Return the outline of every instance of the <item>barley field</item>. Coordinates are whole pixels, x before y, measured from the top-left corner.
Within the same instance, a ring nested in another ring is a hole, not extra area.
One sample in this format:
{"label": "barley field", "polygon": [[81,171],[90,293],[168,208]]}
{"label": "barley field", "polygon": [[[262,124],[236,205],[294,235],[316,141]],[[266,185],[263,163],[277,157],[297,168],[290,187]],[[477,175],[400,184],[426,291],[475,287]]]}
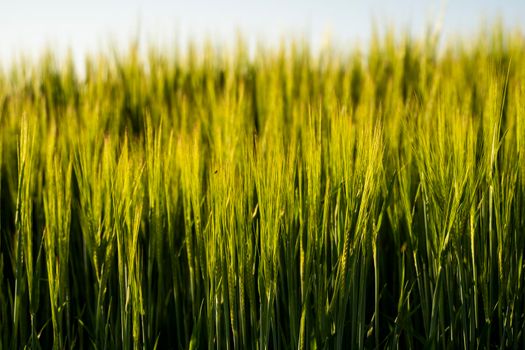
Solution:
{"label": "barley field", "polygon": [[242,39],[230,50],[209,42],[176,49],[150,47],[145,55],[134,41],[125,52],[98,52],[81,63],[48,53],[36,61],[17,61],[0,72],[0,349],[295,349],[359,349],[363,348],[430,349],[524,348],[525,342],[525,35],[498,26],[481,30],[476,37],[415,37],[393,34],[373,35],[365,47],[311,49],[306,41],[294,40],[259,46],[252,54]]}

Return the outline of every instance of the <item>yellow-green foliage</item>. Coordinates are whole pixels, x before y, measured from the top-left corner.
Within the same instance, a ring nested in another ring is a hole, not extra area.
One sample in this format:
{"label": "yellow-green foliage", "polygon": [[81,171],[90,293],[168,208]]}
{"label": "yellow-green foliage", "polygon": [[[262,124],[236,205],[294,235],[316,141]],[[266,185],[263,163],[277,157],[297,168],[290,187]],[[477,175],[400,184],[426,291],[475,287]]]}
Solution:
{"label": "yellow-green foliage", "polygon": [[468,41],[451,40],[438,46],[438,38],[374,37],[366,48],[346,53],[327,47],[314,55],[306,43],[286,42],[279,47],[262,47],[251,56],[241,41],[233,51],[194,45],[175,53],[154,48],[144,56],[135,44],[125,54],[89,56],[82,70],[69,58],[58,63],[50,53],[37,63],[18,63],[0,75],[0,348],[247,348],[451,348],[522,347],[525,343],[525,293],[523,276],[525,241],[525,39],[522,33],[493,28]]}

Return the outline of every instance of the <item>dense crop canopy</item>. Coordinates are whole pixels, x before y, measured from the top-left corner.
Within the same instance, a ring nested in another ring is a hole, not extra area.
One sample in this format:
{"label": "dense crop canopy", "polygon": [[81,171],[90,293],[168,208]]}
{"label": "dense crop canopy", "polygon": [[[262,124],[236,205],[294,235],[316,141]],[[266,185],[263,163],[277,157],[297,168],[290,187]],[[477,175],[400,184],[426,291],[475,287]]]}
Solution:
{"label": "dense crop canopy", "polygon": [[241,42],[234,51],[192,46],[178,54],[152,48],[146,56],[134,45],[125,55],[90,57],[80,71],[70,59],[58,64],[51,54],[37,63],[19,63],[0,75],[0,348],[196,348],[280,349],[293,348],[449,348],[522,347],[525,343],[524,249],[525,245],[525,36],[495,28],[466,43],[455,41],[439,46],[436,38],[374,38],[364,52],[343,53],[328,47],[313,55],[307,45],[289,41],[276,50],[265,47],[251,56]]}

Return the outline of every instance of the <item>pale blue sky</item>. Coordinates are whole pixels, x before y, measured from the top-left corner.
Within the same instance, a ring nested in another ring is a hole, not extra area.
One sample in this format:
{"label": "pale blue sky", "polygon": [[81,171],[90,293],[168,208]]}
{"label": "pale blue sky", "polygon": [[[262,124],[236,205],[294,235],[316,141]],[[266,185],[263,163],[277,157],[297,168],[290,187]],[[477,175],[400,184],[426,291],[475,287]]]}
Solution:
{"label": "pale blue sky", "polygon": [[283,36],[303,36],[316,46],[322,42],[328,32],[335,43],[344,44],[367,41],[374,20],[381,27],[390,24],[400,29],[408,28],[416,34],[421,33],[426,24],[435,22],[442,17],[443,32],[447,35],[451,33],[469,34],[475,31],[483,19],[491,22],[499,15],[508,27],[523,26],[521,19],[525,19],[525,0],[447,0],[375,0],[369,1],[347,0],[326,0],[322,1],[304,0],[268,0],[264,1],[242,0],[213,1],[209,0],[178,1],[144,0],[113,1],[109,0],[73,1],[59,0],[37,1],[20,0],[14,1],[0,0],[0,61],[10,62],[20,51],[34,57],[45,47],[51,45],[58,53],[72,47],[75,57],[82,57],[84,53],[106,48],[110,45],[109,37],[120,44],[127,43],[129,38],[139,34],[143,42],[170,43],[176,37],[180,43],[185,43],[189,37],[200,39],[207,36],[219,42],[231,42],[238,28],[245,38],[252,42],[260,40],[271,43]]}

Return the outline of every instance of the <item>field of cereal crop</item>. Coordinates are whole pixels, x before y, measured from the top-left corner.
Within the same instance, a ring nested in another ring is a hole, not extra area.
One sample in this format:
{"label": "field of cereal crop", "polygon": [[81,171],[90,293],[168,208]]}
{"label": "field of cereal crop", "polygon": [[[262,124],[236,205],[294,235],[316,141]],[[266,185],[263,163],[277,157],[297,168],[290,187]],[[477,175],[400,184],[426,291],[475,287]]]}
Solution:
{"label": "field of cereal crop", "polygon": [[143,56],[134,44],[120,56],[102,52],[87,59],[80,75],[75,60],[46,54],[38,61],[14,64],[0,75],[0,348],[86,349],[175,348],[265,349],[422,348],[521,348],[525,343],[525,84],[525,35],[497,27],[481,32],[477,38],[455,38],[439,45],[436,38],[416,39],[406,36],[374,36],[365,49],[343,51],[328,47],[314,53],[304,41],[285,41],[281,46],[261,46],[252,56],[241,40],[232,52],[198,42],[178,51],[153,47]]}

